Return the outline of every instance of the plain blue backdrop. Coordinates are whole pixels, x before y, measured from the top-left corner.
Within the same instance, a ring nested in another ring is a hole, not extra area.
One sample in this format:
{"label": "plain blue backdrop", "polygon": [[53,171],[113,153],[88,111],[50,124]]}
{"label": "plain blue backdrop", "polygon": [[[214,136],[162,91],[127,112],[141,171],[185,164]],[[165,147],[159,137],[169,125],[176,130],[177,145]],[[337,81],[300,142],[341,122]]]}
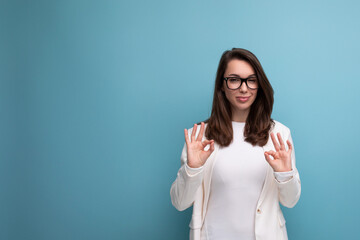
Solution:
{"label": "plain blue backdrop", "polygon": [[223,52],[234,47],[247,48],[258,57],[275,91],[273,117],[291,129],[298,168],[302,182],[302,195],[297,205],[291,209],[283,208],[290,240],[317,239],[359,239],[360,209],[356,206],[360,199],[359,151],[360,85],[359,62],[360,48],[360,3],[355,1],[97,1],[0,1],[0,134],[0,239],[19,240],[108,239],[187,239],[192,208],[179,212],[171,205],[170,188],[180,166],[180,156],[184,141],[184,129],[209,117],[217,65]]}

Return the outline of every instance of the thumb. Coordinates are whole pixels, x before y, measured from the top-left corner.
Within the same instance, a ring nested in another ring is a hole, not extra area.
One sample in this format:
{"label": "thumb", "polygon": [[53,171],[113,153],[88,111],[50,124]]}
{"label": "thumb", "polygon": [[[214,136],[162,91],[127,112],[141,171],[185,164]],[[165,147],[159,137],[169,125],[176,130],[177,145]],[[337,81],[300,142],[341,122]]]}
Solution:
{"label": "thumb", "polygon": [[205,148],[207,145],[212,143],[214,141],[212,140],[207,140],[207,139],[202,142],[202,143]]}
{"label": "thumb", "polygon": [[273,160],[273,159],[270,158],[271,153],[267,152],[264,153],[266,159],[269,164],[271,164]]}
{"label": "thumb", "polygon": [[210,148],[206,151],[204,151],[205,156],[208,158],[214,150],[215,149],[214,146],[214,140],[211,140],[207,142],[209,143],[205,145],[211,144],[210,145]]}
{"label": "thumb", "polygon": [[273,157],[275,157],[276,153],[275,151],[272,150],[264,152],[267,153],[269,155]]}

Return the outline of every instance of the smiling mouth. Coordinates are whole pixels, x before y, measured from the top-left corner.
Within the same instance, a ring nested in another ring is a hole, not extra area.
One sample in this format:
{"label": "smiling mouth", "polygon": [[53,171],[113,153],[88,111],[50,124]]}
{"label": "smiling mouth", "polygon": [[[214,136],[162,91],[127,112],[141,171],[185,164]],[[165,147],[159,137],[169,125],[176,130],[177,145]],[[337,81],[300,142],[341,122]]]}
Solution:
{"label": "smiling mouth", "polygon": [[242,102],[246,102],[249,98],[250,97],[236,97],[236,99],[240,100]]}

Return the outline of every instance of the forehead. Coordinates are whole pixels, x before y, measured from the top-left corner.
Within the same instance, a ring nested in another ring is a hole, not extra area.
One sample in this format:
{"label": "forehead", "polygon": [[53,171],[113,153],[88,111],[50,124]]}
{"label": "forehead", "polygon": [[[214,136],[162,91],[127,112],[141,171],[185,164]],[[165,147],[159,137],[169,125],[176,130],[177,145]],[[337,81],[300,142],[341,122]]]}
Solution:
{"label": "forehead", "polygon": [[243,60],[235,59],[233,59],[228,62],[225,72],[225,76],[226,75],[234,74],[244,78],[247,77],[252,74],[255,74],[255,72],[252,66],[247,62]]}

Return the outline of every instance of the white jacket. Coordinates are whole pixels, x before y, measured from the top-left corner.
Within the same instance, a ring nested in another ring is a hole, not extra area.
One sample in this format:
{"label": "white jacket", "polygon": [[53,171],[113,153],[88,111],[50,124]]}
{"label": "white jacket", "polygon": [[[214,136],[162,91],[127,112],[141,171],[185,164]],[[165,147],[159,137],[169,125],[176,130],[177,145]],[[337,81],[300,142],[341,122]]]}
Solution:
{"label": "white jacket", "polygon": [[[280,207],[279,202],[284,206],[290,208],[294,207],[300,198],[301,190],[301,184],[299,174],[295,164],[295,151],[289,128],[275,120],[275,126],[270,130],[268,142],[263,148],[264,151],[272,150],[276,151],[271,139],[270,133],[274,131],[275,135],[279,132],[287,148],[286,140],[290,140],[292,144],[293,148],[291,156],[292,164],[292,168],[294,171],[294,175],[290,180],[283,182],[276,181],[272,167],[268,165],[265,182],[258,201],[255,222],[255,232],[256,240],[287,240],[288,238],[283,214]],[[171,186],[170,193],[172,204],[177,210],[182,211],[193,205],[192,218],[189,225],[190,229],[190,240],[200,240],[201,229],[205,218],[210,190],[210,185],[213,167],[216,160],[216,156],[219,146],[215,141],[215,149],[204,165],[204,169],[199,174],[193,175],[189,175],[185,167],[187,160],[187,147],[185,142],[181,155],[181,166],[177,174],[177,177]],[[193,128],[189,128],[188,133],[190,138]],[[196,135],[197,137],[201,128],[198,125]],[[204,133],[203,140],[207,139]],[[266,160],[264,155],[264,162]]]}

